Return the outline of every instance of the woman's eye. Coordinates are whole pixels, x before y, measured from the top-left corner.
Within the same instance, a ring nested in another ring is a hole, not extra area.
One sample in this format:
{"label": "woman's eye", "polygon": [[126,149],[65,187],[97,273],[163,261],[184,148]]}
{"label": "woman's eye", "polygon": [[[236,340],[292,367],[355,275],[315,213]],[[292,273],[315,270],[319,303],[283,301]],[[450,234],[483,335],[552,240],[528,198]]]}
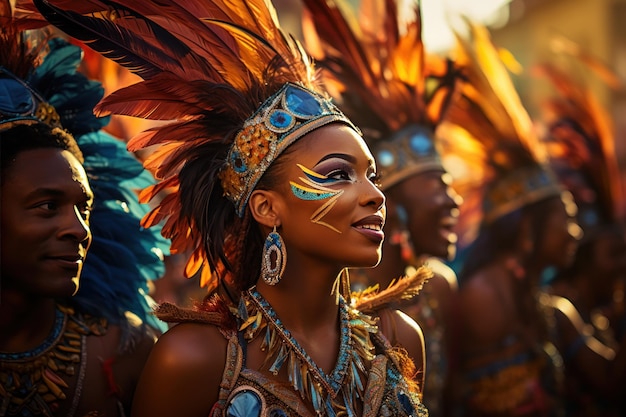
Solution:
{"label": "woman's eye", "polygon": [[344,170],[336,170],[327,174],[327,177],[330,178],[338,180],[350,180],[351,178],[349,173]]}
{"label": "woman's eye", "polygon": [[377,173],[370,175],[369,179],[376,187],[380,188],[381,186],[381,175]]}

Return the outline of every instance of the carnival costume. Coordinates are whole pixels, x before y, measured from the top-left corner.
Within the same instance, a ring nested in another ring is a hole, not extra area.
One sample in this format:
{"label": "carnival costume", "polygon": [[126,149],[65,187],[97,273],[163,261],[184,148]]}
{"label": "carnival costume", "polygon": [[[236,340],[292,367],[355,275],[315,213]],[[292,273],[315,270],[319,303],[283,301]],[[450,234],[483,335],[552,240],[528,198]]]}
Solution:
{"label": "carnival costume", "polygon": [[[308,11],[303,30],[308,49],[323,69],[323,76],[344,113],[361,128],[365,139],[374,154],[381,177],[381,188],[387,190],[410,177],[429,171],[446,172],[436,145],[436,130],[443,118],[461,77],[460,71],[451,61],[426,53],[422,40],[422,26],[419,6],[416,1],[413,15],[400,16],[397,0],[363,1],[357,11],[333,0],[319,1],[304,1]],[[426,376],[424,398],[431,415],[439,415],[443,406],[441,393],[446,372],[444,333],[441,315],[436,302],[431,295],[427,284],[418,299],[395,305],[404,311],[411,308],[411,315],[424,330],[426,354]],[[391,239],[402,247],[403,261],[408,265],[407,276],[424,262],[415,257],[406,228],[406,218],[400,218],[403,230],[393,233]],[[405,214],[411,207],[401,207],[397,209]]]}
{"label": "carnival costume", "polygon": [[[594,287],[611,285],[604,291],[615,292],[619,279],[619,272],[613,271],[615,276],[606,276],[605,272],[599,274],[595,264],[592,272],[586,272],[583,266],[595,258],[593,246],[597,240],[608,237],[619,243],[616,249],[606,250],[612,252],[619,251],[616,257],[625,256],[624,227],[626,223],[626,201],[615,151],[615,141],[610,117],[602,107],[585,81],[576,77],[574,69],[582,70],[585,75],[592,75],[584,69],[593,69],[596,75],[604,75],[604,81],[618,80],[612,73],[589,54],[576,60],[574,55],[564,54],[569,71],[554,63],[545,63],[535,68],[537,74],[546,77],[554,88],[554,92],[543,101],[545,134],[544,141],[549,151],[550,163],[562,184],[571,192],[578,207],[577,220],[584,233],[573,264],[556,274],[553,284],[558,281],[571,283],[574,278],[592,280]],[[569,293],[560,292],[576,306],[588,328],[563,356],[566,364],[593,336],[607,346],[607,355],[614,356],[619,347],[619,338],[624,336],[626,329],[626,320],[623,313],[623,302],[609,309],[609,300],[603,300],[607,305],[584,306],[579,297],[582,289],[575,289]],[[613,407],[607,399],[605,393],[598,393],[584,376],[574,374],[568,377],[568,412],[572,415],[609,415]],[[621,317],[607,318],[604,311],[622,311]],[[581,50],[578,46],[569,42],[570,49]],[[576,61],[586,65],[575,67]]]}
{"label": "carnival costume", "polygon": [[[498,51],[492,43],[486,28],[468,22],[469,40],[457,35],[456,63],[461,66],[467,81],[461,85],[461,94],[449,108],[447,120],[442,127],[442,148],[445,155],[456,155],[464,162],[466,177],[456,182],[455,187],[464,199],[459,232],[461,242],[472,242],[468,249],[480,248],[481,252],[471,251],[464,262],[476,261],[477,253],[483,255],[483,265],[493,259],[494,254],[479,246],[484,238],[488,238],[493,224],[516,215],[522,208],[552,198],[561,197],[562,189],[548,165],[545,152],[534,133],[531,119],[524,108]],[[463,394],[464,411],[474,415],[514,415],[533,412],[560,416],[560,406],[547,406],[550,401],[559,401],[563,381],[562,358],[552,343],[556,331],[553,310],[544,296],[535,300],[537,314],[542,317],[548,340],[526,340],[522,332],[514,329],[500,341],[485,351],[500,351],[517,344],[524,344],[526,350],[507,358],[464,371],[463,380],[468,389]],[[526,287],[528,281],[522,268],[516,264],[511,266],[515,284]],[[461,290],[465,284],[463,271],[459,278]]]}
{"label": "carnival costume", "polygon": [[551,167],[565,187],[571,192],[578,207],[578,222],[584,233],[581,244],[608,229],[623,227],[626,216],[626,199],[622,185],[619,167],[615,151],[615,141],[612,124],[609,116],[585,82],[576,80],[573,74],[567,72],[555,64],[546,64],[536,66],[536,72],[548,79],[554,88],[555,94],[543,101],[544,115],[542,122],[546,128],[544,142],[547,147]]}
{"label": "carnival costume", "polygon": [[[75,138],[84,159],[83,165],[95,194],[92,222],[93,243],[82,271],[80,290],[74,297],[58,302],[53,330],[41,345],[28,352],[0,352],[0,415],[54,415],[62,400],[73,398],[67,415],[73,416],[83,392],[87,358],[86,340],[88,336],[103,336],[112,324],[122,328],[122,351],[133,347],[135,333],[146,328],[130,324],[128,316],[133,315],[146,325],[164,331],[164,324],[152,315],[153,302],[148,295],[147,281],[158,278],[164,271],[161,252],[167,249],[168,243],[157,231],[140,228],[139,220],[149,210],[139,203],[136,190],[150,183],[152,177],[133,156],[126,151],[124,143],[100,130],[107,124],[108,118],[96,118],[92,112],[93,106],[103,97],[103,90],[99,82],[89,80],[77,70],[82,58],[82,49],[59,38],[51,38],[45,31],[21,31],[13,17],[10,4],[3,1],[0,7],[2,61],[0,65],[0,133],[21,125],[36,126],[41,123],[60,129]],[[111,380],[111,392],[114,396],[117,391],[108,358],[104,358],[103,371]],[[76,376],[76,384],[68,384]]]}
{"label": "carnival costume", "polygon": [[[163,234],[172,240],[172,253],[192,252],[185,273],[190,276],[201,270],[201,282],[211,292],[221,290],[196,310],[181,310],[167,303],[159,308],[160,318],[175,322],[195,321],[217,325],[229,342],[228,355],[219,398],[210,415],[215,416],[238,416],[355,415],[355,405],[362,402],[366,415],[427,415],[411,377],[403,375],[405,361],[385,344],[373,324],[339,297],[341,324],[341,349],[335,370],[326,376],[291,336],[269,304],[253,288],[258,278],[276,286],[286,251],[277,232],[273,231],[264,242],[244,239],[251,227],[256,227],[246,203],[268,166],[291,144],[313,130],[331,123],[340,123],[360,131],[335,107],[314,81],[315,72],[303,47],[279,28],[275,10],[268,1],[167,1],[155,3],[136,0],[116,2],[96,1],[74,6],[62,1],[62,11],[53,2],[35,1],[40,12],[52,23],[143,77],[143,81],[109,95],[97,107],[101,115],[111,113],[173,121],[137,136],[128,143],[131,150],[161,145],[145,163],[162,182],[142,193],[146,201],[165,188],[171,192],[152,213],[143,219],[146,227],[164,221]],[[280,383],[246,367],[246,352],[249,340],[261,334],[268,351],[265,370],[276,375],[283,366],[289,371],[289,383]],[[307,187],[292,189],[302,199],[332,198],[319,175],[305,171]],[[243,246],[263,248],[263,259],[242,259]],[[320,211],[310,220],[318,221],[324,213]],[[215,231],[228,224],[223,234]]]}

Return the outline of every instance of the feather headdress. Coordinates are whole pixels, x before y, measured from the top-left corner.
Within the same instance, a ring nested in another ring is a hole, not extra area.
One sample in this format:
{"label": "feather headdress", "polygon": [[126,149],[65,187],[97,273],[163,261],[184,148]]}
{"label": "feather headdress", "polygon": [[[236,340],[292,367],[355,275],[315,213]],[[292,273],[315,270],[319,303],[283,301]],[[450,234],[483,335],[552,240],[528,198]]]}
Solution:
{"label": "feather headdress", "polygon": [[[90,227],[94,237],[82,272],[80,290],[70,301],[83,312],[102,317],[125,328],[127,312],[135,314],[145,323],[164,331],[166,327],[151,314],[154,301],[148,296],[148,281],[157,279],[164,273],[163,252],[167,251],[169,242],[160,236],[158,229],[148,230],[140,227],[140,220],[148,211],[148,207],[139,203],[136,191],[155,181],[135,157],[126,150],[124,142],[106,133],[101,129],[109,122],[109,117],[97,118],[91,109],[102,99],[103,89],[99,82],[88,79],[77,70],[83,56],[81,48],[62,39],[51,36],[47,30],[25,32],[19,30],[8,2],[2,1],[0,5],[0,19],[2,23],[0,34],[0,52],[0,90],[9,94],[0,94],[0,131],[19,124],[30,124],[37,121],[62,128],[74,137],[84,159],[83,164],[95,195]],[[29,111],[10,112],[9,107],[35,110]]]}
{"label": "feather headdress", "polygon": [[[97,108],[100,114],[119,114],[174,122],[145,132],[129,141],[129,149],[136,150],[153,145],[161,145],[144,164],[162,181],[142,193],[145,202],[164,190],[171,192],[144,220],[145,227],[165,221],[162,234],[172,240],[172,253],[193,252],[184,273],[192,277],[202,266],[201,283],[211,290],[217,286],[216,276],[234,272],[241,265],[256,264],[258,260],[234,259],[243,253],[245,232],[251,223],[245,210],[248,197],[264,172],[283,149],[306,133],[324,124],[338,121],[352,125],[316,85],[312,64],[300,44],[280,29],[275,10],[268,0],[237,1],[172,1],[147,2],[142,0],[100,1],[35,0],[36,8],[54,25],[142,77],[143,81],[115,92],[103,100]],[[233,203],[229,206],[221,203],[225,196]]]}
{"label": "feather headdress", "polygon": [[[470,39],[465,39],[458,35],[455,61],[462,67],[467,80],[461,87],[461,94],[449,108],[447,120],[441,129],[444,153],[455,155],[465,163],[467,177],[460,182],[457,189],[464,198],[463,212],[470,213],[460,231],[463,240],[471,239],[472,228],[482,222],[487,224],[526,205],[560,194],[561,190],[554,176],[546,165],[546,155],[534,131],[530,117],[521,102],[506,68],[485,27],[468,23],[470,30]],[[467,221],[471,216],[471,226]]]}
{"label": "feather headdress", "polygon": [[[555,64],[546,63],[535,67],[535,74],[548,78],[554,88],[554,94],[543,102],[544,117],[542,122],[546,125],[546,136],[544,140],[547,147],[551,165],[564,186],[571,192],[578,206],[578,222],[583,229],[585,237],[590,237],[597,231],[608,225],[617,224],[626,220],[626,198],[620,179],[620,172],[615,153],[613,131],[610,119],[585,81],[574,77],[573,67],[567,72]],[[601,68],[601,74],[611,74],[610,70],[600,64],[598,60],[587,54],[580,61],[596,73]],[[611,86],[619,86],[615,75]]]}
{"label": "feather headdress", "polygon": [[305,0],[308,12],[305,16],[304,31],[307,48],[325,70],[324,76],[346,115],[360,127],[377,161],[383,188],[387,188],[416,173],[432,169],[444,170],[433,140],[435,130],[444,117],[461,75],[457,67],[450,61],[425,53],[421,35],[421,19],[419,6],[416,1],[412,16],[401,25],[398,0],[362,1],[359,14],[340,0]]}

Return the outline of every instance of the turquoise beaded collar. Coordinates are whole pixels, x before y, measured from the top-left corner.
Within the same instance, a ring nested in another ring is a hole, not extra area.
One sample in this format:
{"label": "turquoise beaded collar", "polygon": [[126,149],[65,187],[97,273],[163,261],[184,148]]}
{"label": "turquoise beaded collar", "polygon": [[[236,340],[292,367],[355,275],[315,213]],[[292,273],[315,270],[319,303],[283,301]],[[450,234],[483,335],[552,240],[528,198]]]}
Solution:
{"label": "turquoise beaded collar", "polygon": [[349,410],[349,415],[355,415],[357,398],[363,398],[364,389],[365,363],[374,359],[374,346],[369,337],[370,332],[375,328],[374,321],[368,317],[348,308],[344,299],[340,298],[339,308],[340,314],[340,350],[336,366],[328,376],[322,369],[317,366],[282,323],[276,313],[254,286],[241,299],[238,310],[238,316],[242,323],[240,328],[247,340],[253,339],[265,329],[261,349],[267,351],[265,365],[268,371],[276,376],[286,363],[290,384],[304,399],[308,399],[318,415],[335,416],[335,410],[342,409]]}

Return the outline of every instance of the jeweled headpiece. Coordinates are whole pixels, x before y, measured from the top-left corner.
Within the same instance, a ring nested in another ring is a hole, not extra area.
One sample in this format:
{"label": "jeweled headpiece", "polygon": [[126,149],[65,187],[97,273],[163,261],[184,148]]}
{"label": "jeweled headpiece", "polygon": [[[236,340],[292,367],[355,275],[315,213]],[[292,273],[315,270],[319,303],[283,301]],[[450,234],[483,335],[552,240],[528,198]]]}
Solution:
{"label": "jeweled headpiece", "polygon": [[442,161],[433,139],[434,132],[431,128],[423,125],[411,124],[394,133],[388,139],[379,141],[374,149],[374,153],[381,175],[381,183],[383,188],[388,188],[413,175],[432,170],[444,170]]}
{"label": "jeweled headpiece", "polygon": [[305,0],[307,11],[304,27],[304,33],[308,49],[324,69],[323,73],[342,110],[356,124],[362,129],[364,136],[375,157],[380,175],[382,188],[386,189],[415,174],[430,170],[444,170],[435,142],[435,132],[445,113],[461,75],[451,61],[425,54],[421,36],[421,19],[419,5],[416,3],[414,16],[401,28],[397,0],[361,2],[359,14],[333,0]]}
{"label": "jeweled headpiece", "polygon": [[483,209],[485,213],[483,221],[489,223],[498,218],[517,209],[533,202],[539,201],[559,194],[563,191],[556,177],[550,170],[546,169],[539,165],[518,169],[495,181],[484,196]]}
{"label": "jeweled headpiece", "polygon": [[326,93],[317,86],[313,65],[299,43],[280,29],[275,9],[267,0],[232,1],[214,0],[158,1],[128,0],[76,3],[59,0],[34,0],[36,7],[51,23],[140,76],[143,81],[115,92],[104,99],[96,109],[103,114],[113,113],[171,122],[142,133],[128,142],[129,149],[136,150],[160,144],[144,164],[162,181],[157,186],[144,190],[141,197],[146,201],[167,190],[167,195],[144,221],[144,227],[163,223],[163,234],[172,240],[172,253],[192,253],[185,270],[186,276],[192,276],[202,268],[201,281],[210,291],[217,286],[219,278],[233,271],[232,265],[245,264],[236,256],[242,256],[244,246],[242,229],[246,223],[245,208],[250,194],[268,167],[287,146],[307,133],[327,123],[338,122],[353,126],[325,97]]}
{"label": "jeweled headpiece", "polygon": [[314,92],[295,84],[287,83],[279,91],[264,102],[251,118],[246,120],[241,131],[237,134],[229,152],[225,166],[219,174],[225,194],[234,203],[238,216],[242,216],[251,193],[267,168],[289,145],[307,133],[329,123],[340,122],[347,124],[358,130],[328,99]]}
{"label": "jeweled headpiece", "polygon": [[[596,233],[626,221],[626,196],[623,189],[620,172],[616,156],[613,131],[609,115],[598,102],[595,96],[584,80],[576,80],[573,75],[553,64],[543,64],[535,70],[549,79],[555,90],[554,94],[543,103],[546,134],[543,139],[547,147],[551,165],[564,187],[571,192],[578,207],[578,222],[584,232],[584,238],[592,238]],[[601,66],[600,62],[594,61],[594,69]],[[604,69],[604,74],[610,74],[609,69]],[[587,60],[593,58],[588,55]]]}
{"label": "jeweled headpiece", "polygon": [[[562,194],[562,188],[547,164],[545,150],[534,133],[532,122],[517,93],[507,70],[485,27],[468,23],[470,30],[470,39],[465,39],[458,35],[455,61],[462,69],[467,81],[461,84],[459,96],[449,108],[447,121],[442,127],[442,143],[446,154],[456,155],[465,165],[465,176],[456,188],[464,197],[464,207],[480,212],[480,217],[484,223],[491,223],[505,215],[530,204]],[[471,222],[478,223],[475,216]]]}

